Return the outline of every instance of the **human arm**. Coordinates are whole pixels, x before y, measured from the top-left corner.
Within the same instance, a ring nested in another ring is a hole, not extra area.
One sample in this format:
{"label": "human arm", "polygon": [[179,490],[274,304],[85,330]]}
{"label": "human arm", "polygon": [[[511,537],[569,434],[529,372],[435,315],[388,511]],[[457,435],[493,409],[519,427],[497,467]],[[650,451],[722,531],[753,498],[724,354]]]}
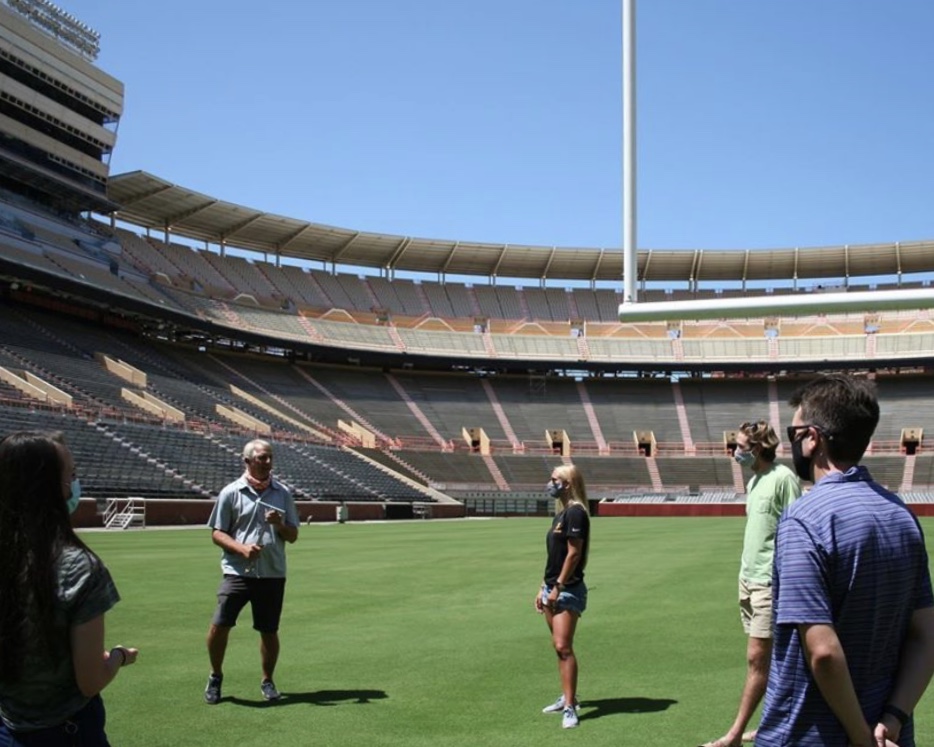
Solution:
{"label": "human arm", "polygon": [[772,510],[777,518],[796,501],[800,497],[802,492],[800,479],[794,474],[790,472],[783,474],[777,482],[775,492],[772,498]]}
{"label": "human arm", "polygon": [[76,682],[81,693],[87,697],[92,697],[102,691],[116,676],[117,672],[122,666],[132,664],[137,660],[138,649],[119,646],[108,652],[104,650],[104,615],[100,615],[88,621],[74,626],[70,630],[72,660]]}
{"label": "human arm", "polygon": [[244,543],[237,540],[234,536],[239,534],[245,539],[249,536],[235,528],[242,523],[241,506],[242,502],[239,497],[239,483],[235,482],[223,489],[218,496],[211,514],[208,520],[208,525],[212,531],[211,536],[213,543],[219,547],[227,554],[240,556],[248,560],[255,560],[261,552],[263,546],[257,542]]}
{"label": "human arm", "polygon": [[[902,650],[894,687],[888,698],[887,705],[891,706],[905,714],[911,714],[925,691],[934,673],[934,606],[915,610],[910,619],[908,631]],[[892,713],[884,713],[876,727],[877,735],[881,733],[894,741],[899,738],[902,724]]]}
{"label": "human arm", "polygon": [[298,536],[298,527],[286,523],[283,519],[283,514],[279,511],[270,509],[266,511],[265,519],[268,524],[273,527],[277,534],[287,542],[294,543]]}
{"label": "human arm", "polygon": [[256,543],[243,544],[237,541],[229,534],[219,529],[214,529],[212,532],[212,542],[227,552],[241,556],[247,559],[254,559],[259,556],[262,550],[262,546]]}
{"label": "human arm", "polygon": [[548,595],[548,602],[549,606],[554,606],[560,594],[560,587],[563,586],[567,579],[572,578],[582,557],[584,540],[580,538],[569,538],[567,541],[567,554],[557,578]]}
{"label": "human arm", "polygon": [[802,491],[801,480],[795,475],[789,475],[782,485],[783,501],[783,508],[787,508],[799,498],[801,497]]}
{"label": "human arm", "polygon": [[277,535],[290,544],[295,542],[298,537],[298,528],[300,524],[300,518],[291,493],[283,488],[282,495],[277,496],[276,505],[272,505],[260,500],[260,504],[265,510],[264,519]]}
{"label": "human arm", "polygon": [[875,747],[876,743],[872,727],[865,721],[850,675],[845,654],[834,627],[828,624],[803,624],[798,626],[799,637],[802,642],[806,659],[817,686],[831,710],[844,727],[851,745],[855,747]]}

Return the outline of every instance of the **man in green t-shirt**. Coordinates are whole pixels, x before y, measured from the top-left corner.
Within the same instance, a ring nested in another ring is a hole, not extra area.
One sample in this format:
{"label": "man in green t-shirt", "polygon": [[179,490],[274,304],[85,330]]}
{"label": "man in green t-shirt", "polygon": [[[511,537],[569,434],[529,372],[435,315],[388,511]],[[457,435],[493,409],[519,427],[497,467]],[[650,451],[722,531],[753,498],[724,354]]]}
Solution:
{"label": "man in green t-shirt", "polygon": [[765,420],[742,424],[736,434],[736,448],[733,458],[753,473],[747,484],[746,512],[747,516],[739,578],[739,601],[742,623],[747,637],[747,673],[735,721],[724,736],[707,743],[702,747],[738,747],[741,743],[754,741],[755,732],[744,732],[766,690],[772,646],[772,568],[777,525],[782,512],[801,495],[800,480],[790,468],[775,463],[776,450],[780,442],[775,430]]}

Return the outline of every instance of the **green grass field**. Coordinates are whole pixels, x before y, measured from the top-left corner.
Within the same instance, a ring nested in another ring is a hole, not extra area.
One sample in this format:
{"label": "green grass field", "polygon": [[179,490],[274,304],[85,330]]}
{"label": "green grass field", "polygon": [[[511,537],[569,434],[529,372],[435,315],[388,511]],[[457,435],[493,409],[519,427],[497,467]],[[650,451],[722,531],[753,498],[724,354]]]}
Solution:
{"label": "green grass field", "polygon": [[[268,705],[259,694],[258,635],[252,630],[248,610],[232,634],[225,667],[224,700],[214,707],[203,704],[202,693],[209,668],[204,642],[219,579],[219,552],[210,542],[208,529],[83,534],[111,569],[124,600],[107,616],[107,641],[140,647],[140,658],[105,691],[109,735],[115,747],[179,747],[217,745],[297,747],[307,745],[387,746],[536,745],[578,741],[592,747],[623,744],[691,747],[722,734],[734,717],[745,669],[745,643],[734,598],[743,519],[697,518],[595,519],[588,574],[589,607],[579,626],[575,647],[580,661],[581,724],[577,730],[561,730],[559,716],[539,713],[561,690],[545,621],[533,611],[532,600],[541,576],[548,519],[509,519],[302,526],[299,542],[289,548],[289,579],[281,631],[282,652],[275,680],[285,698]],[[917,744],[934,744],[934,697],[927,695],[918,708]],[[925,521],[928,536],[934,536],[934,521]]]}

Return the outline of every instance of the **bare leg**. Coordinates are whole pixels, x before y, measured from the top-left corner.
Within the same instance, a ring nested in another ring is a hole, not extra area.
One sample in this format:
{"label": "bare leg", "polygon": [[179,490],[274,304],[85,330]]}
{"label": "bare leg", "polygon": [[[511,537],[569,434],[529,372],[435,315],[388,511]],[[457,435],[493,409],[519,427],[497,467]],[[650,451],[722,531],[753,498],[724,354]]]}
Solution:
{"label": "bare leg", "polygon": [[213,674],[222,674],[222,669],[231,628],[228,627],[211,624],[207,636],[207,646]]}
{"label": "bare leg", "polygon": [[261,633],[261,641],[260,646],[262,673],[264,679],[272,680],[279,655],[280,645],[277,633]]}
{"label": "bare leg", "polygon": [[772,639],[749,637],[747,645],[747,672],[738,712],[735,721],[725,736],[721,739],[722,743],[730,745],[740,745],[744,731],[764,695],[767,683],[772,645]]}
{"label": "bare leg", "polygon": [[573,706],[577,699],[578,665],[573,649],[573,640],[579,615],[574,612],[566,610],[551,615],[550,623],[554,648],[558,658],[558,666],[566,706]]}

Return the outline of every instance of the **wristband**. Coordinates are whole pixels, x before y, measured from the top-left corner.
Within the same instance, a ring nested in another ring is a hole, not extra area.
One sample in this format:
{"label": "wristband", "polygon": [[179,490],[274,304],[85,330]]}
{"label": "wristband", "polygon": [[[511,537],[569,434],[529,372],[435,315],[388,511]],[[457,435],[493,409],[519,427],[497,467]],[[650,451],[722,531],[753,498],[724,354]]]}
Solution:
{"label": "wristband", "polygon": [[899,708],[891,704],[886,704],[883,709],[883,714],[891,715],[899,722],[902,727],[906,725],[911,716]]}
{"label": "wristband", "polygon": [[117,652],[121,655],[121,660],[120,667],[126,666],[127,661],[127,657],[126,653],[122,647],[118,646],[113,648],[110,652],[110,656],[113,657],[114,653]]}

